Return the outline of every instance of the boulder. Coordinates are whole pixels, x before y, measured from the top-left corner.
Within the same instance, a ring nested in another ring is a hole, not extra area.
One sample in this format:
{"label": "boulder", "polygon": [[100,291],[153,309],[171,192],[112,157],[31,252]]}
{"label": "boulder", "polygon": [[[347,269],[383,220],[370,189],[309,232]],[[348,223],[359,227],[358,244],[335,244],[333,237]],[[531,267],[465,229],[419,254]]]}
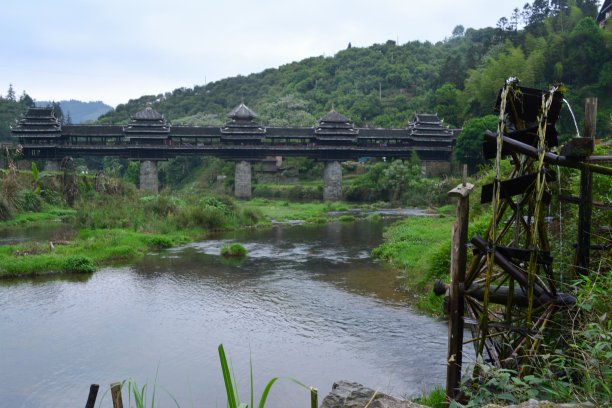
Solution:
{"label": "boulder", "polygon": [[409,401],[401,400],[379,392],[355,382],[345,381],[338,381],[333,384],[332,390],[323,400],[320,408],[414,408],[424,408],[423,406]]}

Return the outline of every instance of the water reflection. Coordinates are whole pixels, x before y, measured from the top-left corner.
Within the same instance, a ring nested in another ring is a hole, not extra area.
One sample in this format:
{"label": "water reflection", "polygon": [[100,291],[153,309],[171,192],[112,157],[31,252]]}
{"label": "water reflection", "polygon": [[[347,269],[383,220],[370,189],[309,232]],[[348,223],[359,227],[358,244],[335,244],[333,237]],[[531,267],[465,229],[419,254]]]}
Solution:
{"label": "water reflection", "polygon": [[[84,282],[50,281],[41,284],[0,285],[0,345],[0,394],[10,406],[72,405],[86,397],[89,383],[107,384],[133,375],[140,383],[155,380],[171,391],[183,405],[225,406],[223,386],[216,349],[221,342],[231,356],[243,396],[247,396],[250,358],[253,362],[256,389],[261,389],[272,376],[293,376],[327,394],[334,380],[349,379],[399,395],[416,394],[443,381],[447,326],[411,311],[397,291],[396,273],[369,259],[369,250],[381,242],[383,222],[362,222],[316,226],[274,227],[268,230],[238,231],[215,239],[149,255],[133,267],[103,269]],[[270,407],[308,406],[308,393],[287,382],[274,385]],[[229,242],[240,242],[250,251],[243,264],[226,265],[219,255],[220,247]]]}

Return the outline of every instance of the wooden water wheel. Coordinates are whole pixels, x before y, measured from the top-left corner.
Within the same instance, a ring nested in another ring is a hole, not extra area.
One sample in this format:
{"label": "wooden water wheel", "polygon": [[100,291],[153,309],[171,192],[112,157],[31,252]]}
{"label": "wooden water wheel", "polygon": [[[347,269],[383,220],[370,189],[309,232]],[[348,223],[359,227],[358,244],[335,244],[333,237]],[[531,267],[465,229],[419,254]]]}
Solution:
{"label": "wooden water wheel", "polygon": [[[499,93],[497,104],[499,115],[497,134],[486,134],[483,152],[487,159],[495,158],[495,180],[482,188],[481,203],[492,203],[492,219],[484,236],[474,236],[471,240],[474,256],[465,276],[464,297],[468,325],[473,335],[467,342],[473,343],[478,356],[491,365],[523,371],[527,369],[529,358],[537,353],[545,329],[555,310],[575,303],[574,298],[557,292],[545,221],[545,209],[551,198],[549,183],[555,179],[554,173],[544,162],[544,154],[558,143],[555,125],[562,103],[562,94],[554,87],[548,91],[519,87],[516,81],[509,81]],[[508,147],[503,143],[504,137],[535,147],[539,153],[537,158],[527,156]],[[506,179],[502,179],[501,162],[504,157],[510,157],[511,170]]]}

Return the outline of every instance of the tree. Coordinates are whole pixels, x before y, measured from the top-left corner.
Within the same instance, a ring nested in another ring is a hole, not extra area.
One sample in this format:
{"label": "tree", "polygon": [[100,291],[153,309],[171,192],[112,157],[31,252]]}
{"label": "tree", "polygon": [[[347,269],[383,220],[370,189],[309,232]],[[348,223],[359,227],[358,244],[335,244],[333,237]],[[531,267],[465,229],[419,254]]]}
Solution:
{"label": "tree", "polygon": [[567,56],[564,66],[564,82],[580,86],[597,82],[599,74],[603,67],[604,63],[609,62],[612,58],[612,54],[610,50],[606,45],[603,32],[592,17],[586,17],[579,21],[569,35],[569,39]]}
{"label": "tree", "polygon": [[24,91],[23,92],[19,99],[19,103],[23,106],[27,108],[31,107],[35,107],[35,103],[33,99]]}
{"label": "tree", "polygon": [[459,96],[460,92],[454,84],[446,83],[436,90],[434,96],[435,110],[440,118],[453,125],[459,125],[461,121],[460,116],[461,112],[460,111]]}
{"label": "tree", "polygon": [[14,102],[16,101],[16,97],[14,89],[12,84],[9,84],[9,87],[7,91],[7,95],[6,99],[12,102]]}
{"label": "tree", "polygon": [[485,130],[496,131],[498,119],[497,115],[488,115],[483,117],[472,118],[465,123],[462,130],[457,139],[455,147],[455,154],[457,159],[463,163],[467,163],[472,172],[478,164],[483,163],[482,146]]}
{"label": "tree", "polygon": [[465,31],[465,29],[463,25],[456,25],[452,32],[452,37],[455,38],[461,37],[464,35]]}

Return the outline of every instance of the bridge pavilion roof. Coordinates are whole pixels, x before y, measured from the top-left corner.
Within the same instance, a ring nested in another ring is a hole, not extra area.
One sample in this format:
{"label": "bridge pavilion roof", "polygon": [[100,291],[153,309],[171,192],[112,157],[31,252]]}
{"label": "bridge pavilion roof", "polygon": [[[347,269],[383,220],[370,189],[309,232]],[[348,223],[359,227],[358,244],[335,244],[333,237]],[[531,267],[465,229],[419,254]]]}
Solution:
{"label": "bridge pavilion roof", "polygon": [[318,120],[318,123],[315,129],[315,133],[317,136],[321,136],[326,139],[331,139],[353,137],[359,133],[358,129],[356,129],[350,119],[332,109],[330,112]]}
{"label": "bridge pavilion roof", "polygon": [[21,137],[28,137],[32,138],[43,137],[61,137],[62,126],[55,114],[53,107],[30,107],[26,113],[11,130],[12,132],[17,134]]}
{"label": "bridge pavilion roof", "polygon": [[243,103],[241,103],[226,115],[232,120],[224,125],[221,129],[221,133],[234,140],[238,138],[243,139],[249,139],[253,137],[261,138],[261,135],[266,133],[266,128],[253,121],[257,117],[256,113]]}
{"label": "bridge pavilion roof", "polygon": [[145,139],[156,138],[165,138],[170,132],[170,126],[165,119],[163,115],[148,106],[144,110],[132,115],[130,122],[123,129],[126,137],[133,138],[141,138]]}
{"label": "bridge pavilion roof", "polygon": [[417,113],[412,121],[408,126],[411,136],[416,136],[436,138],[446,138],[452,140],[454,137],[454,131],[443,125],[437,114],[421,113]]}
{"label": "bridge pavilion roof", "polygon": [[243,103],[240,104],[226,115],[234,121],[251,121],[258,116],[256,113]]}

